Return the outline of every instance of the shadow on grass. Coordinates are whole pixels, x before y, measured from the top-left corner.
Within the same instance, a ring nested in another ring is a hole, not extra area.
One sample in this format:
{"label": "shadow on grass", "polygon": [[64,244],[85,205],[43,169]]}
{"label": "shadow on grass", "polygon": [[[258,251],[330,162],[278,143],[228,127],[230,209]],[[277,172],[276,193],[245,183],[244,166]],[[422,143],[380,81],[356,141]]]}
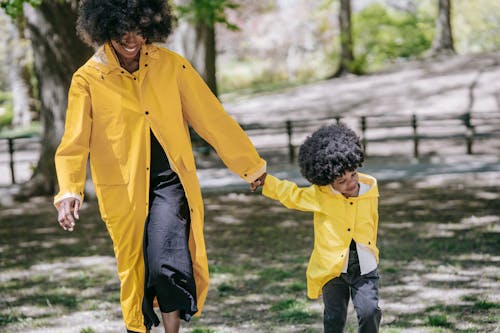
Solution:
{"label": "shadow on grass", "polygon": [[[497,294],[500,286],[500,227],[499,187],[468,182],[458,179],[447,186],[420,186],[417,182],[381,183],[379,242],[381,253],[380,271],[381,279],[381,306],[384,311],[381,332],[396,333],[411,330],[422,332],[494,332],[500,320],[500,306]],[[204,313],[185,326],[185,332],[322,332],[322,304],[320,300],[307,300],[306,295],[305,269],[313,246],[312,215],[289,210],[257,194],[219,193],[206,195],[206,215],[205,231],[211,278],[211,284]],[[27,327],[56,327],[63,333],[64,323],[57,323],[60,315],[82,310],[119,320],[119,288],[112,255],[112,246],[103,223],[97,218],[97,204],[90,202],[82,213],[82,219],[74,233],[61,231],[55,221],[55,214],[49,200],[38,200],[19,207],[0,209],[1,252],[0,305],[0,331],[5,332],[28,332]],[[350,307],[347,332],[356,332],[356,316]],[[101,333],[90,321],[84,329]]]}

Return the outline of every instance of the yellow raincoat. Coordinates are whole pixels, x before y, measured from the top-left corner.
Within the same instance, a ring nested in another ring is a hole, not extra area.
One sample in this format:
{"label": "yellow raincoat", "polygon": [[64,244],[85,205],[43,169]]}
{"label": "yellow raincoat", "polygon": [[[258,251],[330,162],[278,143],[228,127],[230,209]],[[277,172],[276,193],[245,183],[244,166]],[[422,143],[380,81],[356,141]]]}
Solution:
{"label": "yellow raincoat", "polygon": [[141,51],[139,70],[131,74],[121,68],[115,54],[108,44],[104,44],[88,62],[75,72],[69,92],[65,132],[56,153],[55,160],[60,191],[55,198],[55,204],[68,197],[83,198],[87,159],[89,155],[92,176],[102,218],[105,222],[113,242],[121,288],[121,303],[125,324],[130,331],[145,332],[141,307],[144,284],[143,238],[145,221],[148,214],[150,149],[150,129],[166,152],[172,169],[179,175],[191,210],[191,226],[189,242],[197,293],[198,316],[201,311],[207,294],[209,281],[207,260],[203,232],[204,209],[188,129],[188,123],[210,144],[229,168],[248,182],[253,181],[265,171],[265,161],[261,159],[246,135],[232,118],[226,114],[219,102],[193,68],[185,59],[171,51],[152,44],[145,45]]}
{"label": "yellow raincoat", "polygon": [[312,212],[314,213],[314,247],[307,269],[307,281],[308,297],[315,299],[321,295],[323,286],[331,279],[340,276],[348,253],[352,238],[358,244],[366,245],[374,254],[378,264],[379,258],[379,251],[376,245],[378,225],[378,189],[376,179],[368,175],[358,173],[360,182],[370,185],[369,191],[357,197],[345,198],[341,193],[334,193],[329,185],[325,186],[312,185],[306,188],[300,188],[293,182],[278,179],[267,174],[262,194],[270,198],[278,200],[288,208]]}

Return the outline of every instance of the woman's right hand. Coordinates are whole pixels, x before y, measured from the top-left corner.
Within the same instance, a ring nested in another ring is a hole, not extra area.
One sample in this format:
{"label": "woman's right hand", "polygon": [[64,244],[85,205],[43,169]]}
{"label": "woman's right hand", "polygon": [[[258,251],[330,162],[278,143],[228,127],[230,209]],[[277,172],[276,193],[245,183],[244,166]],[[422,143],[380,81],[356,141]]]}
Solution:
{"label": "woman's right hand", "polygon": [[69,231],[73,231],[75,226],[75,222],[79,219],[79,212],[81,204],[79,200],[75,198],[67,198],[59,202],[57,209],[58,211],[58,222],[61,227],[65,230]]}

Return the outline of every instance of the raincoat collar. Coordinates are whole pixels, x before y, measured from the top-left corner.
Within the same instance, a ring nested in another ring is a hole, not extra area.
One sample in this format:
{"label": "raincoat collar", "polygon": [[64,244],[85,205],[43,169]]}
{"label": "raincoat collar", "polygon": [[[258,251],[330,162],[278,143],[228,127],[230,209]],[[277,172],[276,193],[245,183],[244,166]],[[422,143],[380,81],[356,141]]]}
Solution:
{"label": "raincoat collar", "polygon": [[[354,199],[355,200],[362,198],[378,197],[379,193],[377,187],[377,182],[375,178],[366,174],[358,173],[359,177],[359,182],[367,185],[370,187],[367,192],[357,197],[349,197],[350,200]],[[325,193],[327,193],[334,196],[338,196],[344,198],[344,196],[339,192],[333,189],[332,185],[327,185],[323,186],[320,186],[320,190]]]}
{"label": "raincoat collar", "polygon": [[[110,43],[106,43],[98,48],[98,49],[91,59],[91,63],[99,70],[104,74],[107,74],[116,70],[122,70],[118,59]],[[142,48],[140,58],[141,63],[148,60],[148,58],[153,59],[159,59],[158,47],[153,44],[145,44]]]}

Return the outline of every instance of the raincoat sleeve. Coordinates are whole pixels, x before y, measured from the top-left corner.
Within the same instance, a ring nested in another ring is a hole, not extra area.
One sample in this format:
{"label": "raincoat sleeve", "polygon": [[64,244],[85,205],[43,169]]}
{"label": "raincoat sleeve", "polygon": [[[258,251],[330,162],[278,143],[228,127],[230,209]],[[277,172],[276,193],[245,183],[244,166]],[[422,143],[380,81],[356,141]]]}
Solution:
{"label": "raincoat sleeve", "polygon": [[54,199],[54,204],[57,206],[60,201],[69,197],[73,197],[83,201],[87,162],[89,153],[89,145],[92,119],[91,114],[91,101],[87,81],[76,73],[73,77],[69,92],[64,134],[55,155],[55,163],[57,176],[59,187],[59,192]]}
{"label": "raincoat sleeve", "polygon": [[178,78],[183,112],[189,123],[198,134],[212,146],[228,168],[249,183],[254,181],[266,171],[266,162],[259,155],[248,137],[235,120],[226,113],[221,104],[208,87],[193,67],[184,58]]}
{"label": "raincoat sleeve", "polygon": [[293,182],[285,180],[280,180],[269,174],[266,177],[262,192],[263,195],[269,198],[280,201],[285,207],[302,211],[320,211],[320,206],[316,196],[316,192],[313,186],[302,188],[299,187]]}
{"label": "raincoat sleeve", "polygon": [[[378,233],[378,223],[379,219],[378,206],[378,198],[374,198],[376,199],[373,199],[374,203],[372,207],[372,219],[374,222],[374,235],[377,235]],[[376,243],[376,238],[375,241]]]}

